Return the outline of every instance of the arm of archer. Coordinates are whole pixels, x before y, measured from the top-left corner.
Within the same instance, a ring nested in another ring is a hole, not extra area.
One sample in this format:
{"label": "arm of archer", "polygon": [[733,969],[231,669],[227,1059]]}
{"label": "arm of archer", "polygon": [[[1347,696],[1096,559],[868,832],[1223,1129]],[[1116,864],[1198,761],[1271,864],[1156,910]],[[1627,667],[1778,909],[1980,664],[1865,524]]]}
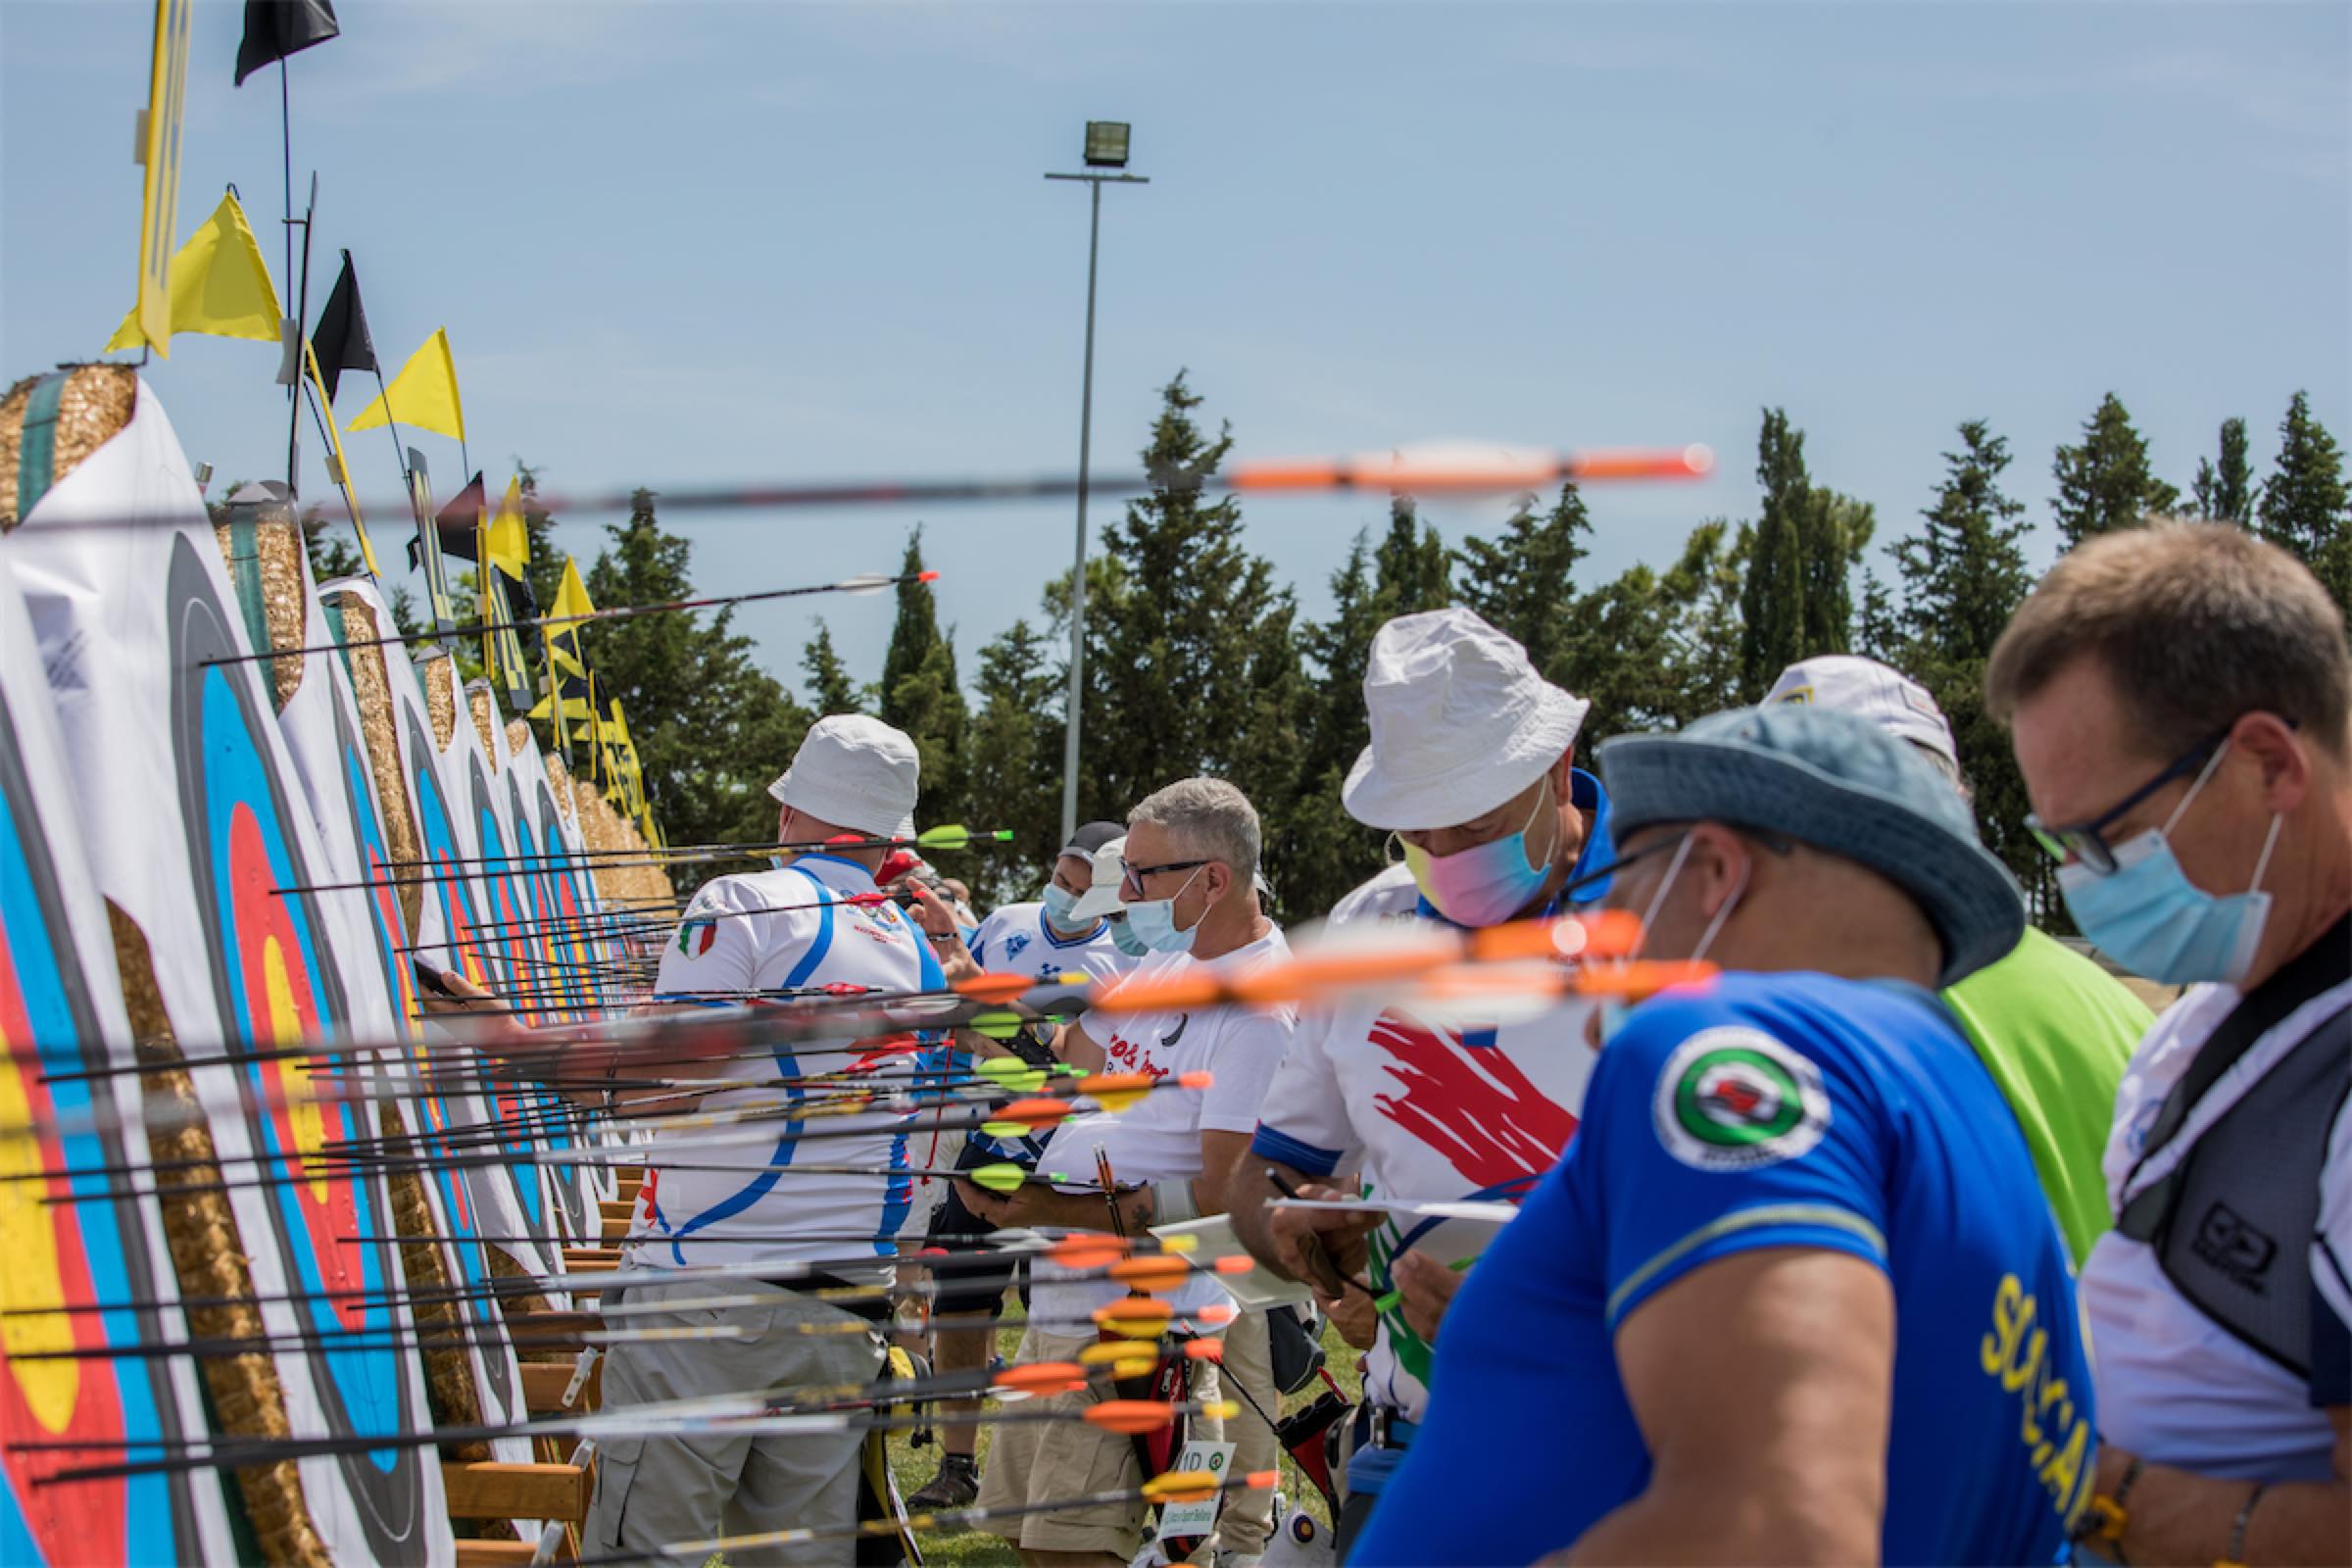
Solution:
{"label": "arm of archer", "polygon": [[1803,1248],[1760,1248],[1700,1266],[1633,1310],[1614,1336],[1618,1369],[1654,1463],[1643,1494],[1605,1516],[1550,1562],[1867,1563],[1881,1551],[1895,1325],[1891,1290],[1877,1266],[1842,1252]]}
{"label": "arm of archer", "polygon": [[1106,1053],[1091,1037],[1080,1022],[1072,1022],[1061,1027],[1052,1047],[1054,1054],[1067,1064],[1087,1074],[1102,1073],[1107,1057]]}
{"label": "arm of archer", "polygon": [[[2129,1494],[2126,1526],[2119,1544],[2125,1560],[2135,1562],[2240,1562],[2257,1566],[2352,1563],[2352,1407],[2337,1406],[2327,1411],[2334,1429],[2333,1481],[2271,1484],[2249,1511],[2250,1483],[2222,1480],[2165,1465],[2146,1464]],[[2110,1495],[2132,1456],[2122,1450],[2101,1449],[2099,1493]],[[2241,1511],[2246,1515],[2242,1540],[2232,1543]]]}

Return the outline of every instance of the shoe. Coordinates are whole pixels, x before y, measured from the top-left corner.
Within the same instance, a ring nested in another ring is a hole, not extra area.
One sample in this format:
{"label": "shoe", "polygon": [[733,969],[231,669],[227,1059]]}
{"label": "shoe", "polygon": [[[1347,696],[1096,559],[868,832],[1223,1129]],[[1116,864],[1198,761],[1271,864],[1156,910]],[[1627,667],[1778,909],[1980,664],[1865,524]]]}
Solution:
{"label": "shoe", "polygon": [[931,1481],[906,1499],[908,1510],[927,1512],[966,1507],[976,1498],[980,1472],[973,1456],[950,1454],[943,1456],[941,1466]]}

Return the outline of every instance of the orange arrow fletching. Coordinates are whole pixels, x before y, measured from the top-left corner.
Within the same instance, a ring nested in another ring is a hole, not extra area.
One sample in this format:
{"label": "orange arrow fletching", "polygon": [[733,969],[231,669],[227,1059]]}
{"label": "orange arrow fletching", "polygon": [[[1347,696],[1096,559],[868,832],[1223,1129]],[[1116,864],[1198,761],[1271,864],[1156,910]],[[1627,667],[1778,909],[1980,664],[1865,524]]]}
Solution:
{"label": "orange arrow fletching", "polygon": [[1212,1265],[1213,1272],[1220,1275],[1233,1276],[1250,1272],[1256,1265],[1253,1257],[1238,1253],[1217,1258]]}
{"label": "orange arrow fletching", "polygon": [[1202,1091],[1214,1086],[1214,1074],[1206,1069],[1177,1074],[1176,1081],[1177,1087],[1188,1090]]}
{"label": "orange arrow fletching", "polygon": [[1221,1483],[1221,1477],[1206,1470],[1181,1470],[1162,1473],[1146,1482],[1140,1491],[1148,1497],[1157,1499],[1200,1496],[1215,1491]]}
{"label": "orange arrow fletching", "polygon": [[1095,1099],[1107,1110],[1115,1111],[1130,1106],[1151,1090],[1155,1080],[1151,1075],[1139,1073],[1094,1075],[1080,1079],[1074,1087],[1077,1094]]}
{"label": "orange arrow fletching", "polygon": [[1182,1283],[1195,1272],[1189,1259],[1163,1254],[1129,1258],[1111,1265],[1106,1273],[1109,1279],[1135,1287],[1150,1288],[1169,1288]]}
{"label": "orange arrow fletching", "polygon": [[1036,983],[1032,977],[1013,973],[988,972],[955,983],[951,989],[969,999],[1000,1004],[1013,1001],[1034,987]]}
{"label": "orange arrow fletching", "polygon": [[1211,1339],[1194,1339],[1185,1343],[1184,1353],[1188,1359],[1222,1363],[1224,1347],[1222,1341]]}
{"label": "orange arrow fletching", "polygon": [[1102,1401],[1083,1411],[1083,1419],[1102,1430],[1125,1435],[1140,1435],[1165,1429],[1172,1423],[1177,1409],[1171,1404],[1151,1401],[1114,1399]]}
{"label": "orange arrow fletching", "polygon": [[1007,1367],[991,1378],[992,1386],[1000,1389],[1016,1390],[1042,1395],[1074,1391],[1085,1387],[1085,1369],[1077,1363],[1067,1361],[1035,1363]]}
{"label": "orange arrow fletching", "polygon": [[1072,1114],[1074,1108],[1069,1101],[1055,1098],[1042,1097],[1014,1101],[993,1112],[996,1121],[1024,1123],[1040,1127],[1053,1125]]}
{"label": "orange arrow fletching", "polygon": [[1125,1240],[1109,1235],[1081,1234],[1072,1236],[1056,1242],[1044,1250],[1043,1255],[1053,1261],[1074,1269],[1092,1269],[1105,1266],[1128,1254],[1131,1247]]}
{"label": "orange arrow fletching", "polygon": [[1225,998],[1224,983],[1203,965],[1193,965],[1169,978],[1144,980],[1129,976],[1107,991],[1095,1004],[1108,1011],[1121,1012],[1181,1011],[1211,1004]]}
{"label": "orange arrow fletching", "polygon": [[1202,1307],[1193,1315],[1204,1324],[1219,1326],[1227,1325],[1238,1316],[1238,1309],[1228,1302],[1212,1302]]}

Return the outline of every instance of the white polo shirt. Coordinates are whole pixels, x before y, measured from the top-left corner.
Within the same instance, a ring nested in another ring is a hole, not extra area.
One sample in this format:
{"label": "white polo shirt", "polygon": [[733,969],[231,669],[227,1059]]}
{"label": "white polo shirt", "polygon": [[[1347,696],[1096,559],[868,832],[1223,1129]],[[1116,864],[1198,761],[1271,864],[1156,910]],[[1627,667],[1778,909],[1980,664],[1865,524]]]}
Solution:
{"label": "white polo shirt", "polygon": [[[631,1266],[690,1266],[728,1262],[834,1259],[871,1250],[874,1266],[831,1269],[853,1284],[887,1280],[894,1237],[906,1218],[910,1198],[906,1177],[796,1174],[793,1163],[905,1169],[907,1117],[826,1117],[827,1139],[804,1144],[792,1136],[804,1123],[770,1122],[775,1139],[692,1148],[717,1131],[672,1134],[681,1147],[665,1170],[656,1140],[631,1229],[662,1238],[631,1246]],[[945,982],[921,931],[894,905],[858,906],[836,902],[876,888],[863,866],[827,855],[804,855],[786,868],[718,878],[700,888],[663,951],[654,1000],[730,1002],[749,992],[778,993],[838,983],[894,992],[939,988]],[[871,1048],[844,1039],[777,1047],[765,1057],[723,1064],[719,1077],[745,1087],[718,1090],[702,1101],[706,1111],[805,1098],[794,1078],[841,1072]],[[878,1238],[867,1243],[844,1243],[842,1235]]]}
{"label": "white polo shirt", "polygon": [[[1119,1185],[1201,1175],[1201,1132],[1249,1133],[1256,1124],[1259,1104],[1289,1044],[1298,1014],[1288,1005],[1268,1008],[1222,1006],[1176,1013],[1086,1014],[1080,1021],[1088,1037],[1105,1050],[1104,1073],[1144,1073],[1155,1079],[1197,1071],[1209,1071],[1215,1081],[1209,1090],[1158,1089],[1121,1112],[1097,1111],[1059,1124],[1048,1144],[1039,1168],[1062,1172],[1089,1186],[1097,1181],[1096,1146],[1103,1148]],[[1072,1281],[1069,1271],[1043,1260],[1033,1262],[1032,1315],[1058,1333],[1080,1333],[1091,1311],[1126,1298],[1127,1288],[1108,1281]],[[1289,957],[1288,942],[1279,929],[1207,964],[1220,972],[1241,973]],[[1214,1276],[1201,1273],[1175,1292],[1155,1293],[1187,1316],[1231,1298]],[[1132,971],[1139,981],[1173,976],[1201,961],[1184,954],[1152,954]]]}
{"label": "white polo shirt", "polygon": [[1062,937],[1047,922],[1043,902],[1027,902],[1000,906],[984,919],[968,945],[975,961],[988,971],[1022,973],[1049,984],[1082,971],[1099,981],[1128,972],[1140,961],[1119,950],[1111,938],[1109,921],[1099,920],[1077,937]]}
{"label": "white polo shirt", "polygon": [[[1363,1197],[1431,1200],[1520,1200],[1558,1159],[1579,1125],[1585,1091],[1597,1056],[1585,1038],[1593,1004],[1579,1001],[1550,1008],[1534,1018],[1487,1028],[1426,1022],[1399,1008],[1363,1004],[1302,1019],[1264,1100],[1250,1153],[1321,1177],[1353,1175]],[[1425,1379],[1433,1353],[1394,1304],[1383,1309],[1364,1374],[1365,1396],[1418,1421],[1428,1398]],[[1451,1266],[1473,1259],[1499,1232],[1492,1223],[1395,1216],[1369,1235],[1371,1284],[1389,1293],[1391,1260],[1409,1249]]]}

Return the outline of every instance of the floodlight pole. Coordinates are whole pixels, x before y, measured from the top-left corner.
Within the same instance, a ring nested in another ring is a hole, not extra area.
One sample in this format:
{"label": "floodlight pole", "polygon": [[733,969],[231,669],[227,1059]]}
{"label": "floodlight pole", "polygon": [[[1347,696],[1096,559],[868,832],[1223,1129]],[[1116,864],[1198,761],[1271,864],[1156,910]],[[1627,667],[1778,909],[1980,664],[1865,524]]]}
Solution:
{"label": "floodlight pole", "polygon": [[1077,825],[1079,761],[1083,685],[1083,660],[1087,549],[1087,509],[1091,448],[1091,407],[1102,187],[1105,183],[1149,183],[1149,178],[1120,172],[1048,173],[1045,178],[1085,182],[1091,186],[1090,239],[1079,461],[1071,606],[1071,631],[1060,842],[1066,845],[1074,837]]}

